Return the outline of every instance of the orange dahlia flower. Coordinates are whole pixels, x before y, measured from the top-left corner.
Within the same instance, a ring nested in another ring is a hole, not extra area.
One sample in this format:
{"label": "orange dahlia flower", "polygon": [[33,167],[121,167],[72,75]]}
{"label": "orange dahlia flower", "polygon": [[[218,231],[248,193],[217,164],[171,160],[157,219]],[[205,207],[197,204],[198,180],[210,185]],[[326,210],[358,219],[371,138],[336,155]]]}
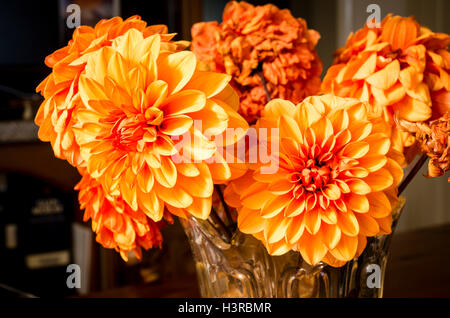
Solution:
{"label": "orange dahlia flower", "polygon": [[[155,247],[161,247],[162,241],[162,237],[160,230],[164,223],[163,221],[156,223],[141,211],[135,211],[119,196],[110,195],[105,192],[100,183],[88,175],[83,175],[81,181],[76,185],[75,189],[80,190],[79,195],[80,208],[85,210],[83,219],[86,223],[90,218],[92,221],[92,230],[97,234],[96,240],[106,248],[112,248],[119,252],[124,260],[128,261],[128,253],[132,250],[140,260],[142,253],[141,248],[147,249]],[[166,222],[170,223],[174,222],[169,214],[165,214]]]}
{"label": "orange dahlia flower", "polygon": [[271,98],[282,98],[297,103],[306,97],[317,93],[320,88],[320,75],[322,71],[322,64],[314,48],[320,36],[316,31],[307,28],[306,21],[300,18],[294,18],[288,9],[281,10],[271,4],[260,6],[254,6],[244,1],[240,2],[231,1],[226,5],[223,15],[223,21],[220,25],[216,22],[203,22],[195,24],[192,28],[192,50],[208,69],[229,74],[233,76],[232,84],[240,95],[240,113],[250,122],[256,121],[267,100],[261,79],[256,72],[262,70]]}
{"label": "orange dahlia flower", "polygon": [[267,104],[256,126],[260,128],[279,128],[279,150],[272,153],[279,158],[278,172],[266,175],[262,169],[267,164],[259,163],[250,165],[250,169],[245,176],[230,182],[225,193],[227,202],[238,209],[238,226],[241,231],[253,235],[262,241],[271,255],[280,255],[292,250],[299,251],[304,260],[310,264],[325,262],[333,266],[341,266],[361,253],[366,246],[366,237],[391,233],[392,211],[397,204],[397,187],[403,176],[403,171],[397,162],[387,156],[390,146],[390,140],[380,125],[368,115],[369,105],[354,99],[325,95],[308,97],[297,106],[286,100],[273,100]]}
{"label": "orange dahlia flower", "polygon": [[[450,110],[450,89],[449,85],[450,55],[447,48],[450,42],[450,35],[441,33],[434,33],[422,26],[412,17],[404,17],[388,15],[382,22],[380,28],[370,28],[366,26],[355,33],[350,35],[345,46],[337,50],[334,64],[328,71],[324,78],[322,86],[323,92],[329,92],[344,97],[352,97],[367,101],[373,106],[370,110],[373,116],[382,117],[392,125],[392,148],[403,154],[406,148],[412,146],[415,141],[411,135],[395,126],[395,118],[412,122],[421,122],[427,120],[435,113],[442,114]],[[406,165],[408,160],[403,159],[401,165]]]}
{"label": "orange dahlia flower", "polygon": [[40,83],[36,90],[42,94],[45,99],[36,115],[35,122],[39,127],[39,138],[43,141],[50,141],[56,157],[68,160],[73,166],[79,166],[83,161],[79,152],[79,147],[75,141],[72,129],[74,122],[72,118],[73,111],[78,105],[80,101],[78,91],[78,79],[85,68],[87,57],[94,52],[106,46],[110,46],[113,40],[131,29],[140,30],[145,38],[159,33],[163,48],[181,50],[188,46],[186,41],[170,42],[175,34],[168,34],[166,25],[156,25],[150,26],[138,16],[133,16],[124,21],[119,16],[108,20],[101,20],[94,28],[87,26],[81,26],[74,31],[72,39],[67,45],[46,57],[45,64],[52,69],[52,73]]}
{"label": "orange dahlia flower", "polygon": [[[196,56],[188,50],[179,52],[163,46],[159,34],[146,37],[144,32],[133,28],[113,40],[110,46],[104,47],[87,56],[85,70],[79,77],[78,86],[80,103],[71,116],[75,123],[72,128],[82,157],[86,162],[86,171],[92,177],[98,180],[107,193],[114,196],[121,196],[133,211],[141,211],[156,222],[164,217],[164,208],[177,215],[184,217],[188,214],[204,219],[210,214],[213,183],[223,182],[232,177],[233,169],[225,160],[216,141],[220,136],[223,147],[234,143],[245,134],[248,125],[244,119],[237,114],[237,98],[229,84],[230,76],[226,74],[199,71],[196,67]],[[230,137],[226,132],[226,128],[240,128],[241,132]]]}

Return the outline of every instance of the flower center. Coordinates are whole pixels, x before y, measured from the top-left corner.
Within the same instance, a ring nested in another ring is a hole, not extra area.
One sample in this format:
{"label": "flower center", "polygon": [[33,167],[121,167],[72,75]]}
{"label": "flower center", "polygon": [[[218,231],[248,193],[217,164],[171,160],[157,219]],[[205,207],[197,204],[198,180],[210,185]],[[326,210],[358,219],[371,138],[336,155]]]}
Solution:
{"label": "flower center", "polygon": [[316,153],[313,155],[309,154],[308,158],[304,158],[300,157],[295,160],[294,171],[290,173],[288,177],[289,181],[295,184],[294,191],[294,196],[298,198],[302,196],[306,192],[314,193],[321,190],[337,177],[338,173],[337,169],[333,164],[333,156],[330,152],[322,153],[321,149],[316,148]]}
{"label": "flower center", "polygon": [[142,151],[145,144],[154,142],[157,138],[158,128],[163,119],[163,114],[161,110],[151,107],[143,114],[125,115],[115,122],[111,131],[111,138],[113,141],[114,146],[125,151]]}

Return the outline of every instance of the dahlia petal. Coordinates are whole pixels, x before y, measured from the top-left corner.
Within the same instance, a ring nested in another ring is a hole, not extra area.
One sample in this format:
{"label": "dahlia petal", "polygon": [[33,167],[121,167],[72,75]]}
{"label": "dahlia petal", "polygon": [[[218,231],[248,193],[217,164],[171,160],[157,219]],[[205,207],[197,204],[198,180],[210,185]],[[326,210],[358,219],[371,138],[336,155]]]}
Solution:
{"label": "dahlia petal", "polygon": [[356,236],[359,232],[359,226],[357,218],[351,210],[346,211],[348,212],[342,213],[338,213],[337,216],[337,224],[342,232],[344,234],[350,236]]}
{"label": "dahlia petal", "polygon": [[181,135],[188,131],[193,124],[193,120],[191,117],[184,115],[174,115],[176,116],[171,116],[167,117],[164,119],[159,127],[160,131],[165,134],[170,135]]}
{"label": "dahlia petal", "polygon": [[221,107],[216,103],[213,100],[207,99],[204,107],[199,111],[190,114],[190,117],[195,121],[201,122],[201,129],[205,135],[209,137],[211,136],[218,135],[225,131],[226,128],[228,128],[228,122],[229,118],[227,112]]}
{"label": "dahlia petal", "polygon": [[94,52],[87,57],[87,63],[85,69],[85,73],[87,77],[103,85],[105,77],[108,75],[108,66],[109,62],[113,57],[116,53],[114,49],[105,46],[98,51]]}
{"label": "dahlia petal", "polygon": [[242,204],[241,203],[240,196],[235,190],[232,184],[229,184],[225,189],[223,192],[223,194],[226,204],[231,207],[236,208],[240,208]]}
{"label": "dahlia petal", "polygon": [[193,203],[188,207],[186,209],[189,213],[195,217],[205,220],[208,218],[211,211],[212,203],[212,198],[210,195],[209,197],[201,198],[193,197]]}
{"label": "dahlia petal", "polygon": [[[107,69],[102,71],[104,73],[103,77],[100,72],[95,76],[103,80],[107,76],[114,81],[115,86],[122,88],[125,92],[130,93],[131,89],[130,84],[131,76],[130,76],[132,69],[130,70],[126,60],[119,53],[115,52],[111,54],[111,56],[107,63]],[[136,87],[143,87],[142,83],[136,83]]]}
{"label": "dahlia petal", "polygon": [[332,249],[336,247],[340,240],[341,236],[341,231],[339,227],[337,225],[333,224],[329,225],[330,224],[322,224],[321,229],[321,234],[322,242],[329,248],[327,249]]}
{"label": "dahlia petal", "polygon": [[287,193],[291,191],[291,190],[294,186],[295,185],[286,179],[282,179],[277,181],[276,182],[269,185],[268,190],[269,191],[274,194],[277,195],[282,195]]}
{"label": "dahlia petal", "polygon": [[289,224],[289,219],[285,218],[283,214],[280,214],[270,219],[266,219],[264,230],[265,240],[270,244],[275,243],[283,239],[284,237]]}
{"label": "dahlia petal", "polygon": [[369,215],[365,214],[360,214],[359,212],[356,216],[358,220],[360,230],[359,233],[364,236],[373,236],[377,235],[379,231],[379,227],[377,222],[376,222],[374,218]]}
{"label": "dahlia petal", "polygon": [[204,92],[207,98],[213,97],[224,90],[228,83],[231,79],[231,76],[227,74],[212,72],[200,71],[195,73],[191,79],[184,88],[189,89],[199,90]]}
{"label": "dahlia petal", "polygon": [[[165,100],[167,95],[168,95],[168,84],[161,80],[156,80],[149,85],[146,90],[144,104],[148,106],[150,110],[151,106],[156,107],[160,107],[161,103]],[[148,118],[148,116],[145,117]]]}
{"label": "dahlia petal", "polygon": [[229,105],[232,110],[237,111],[238,111],[239,107],[239,97],[236,91],[229,84],[225,86],[225,87],[221,92],[215,95],[214,94],[214,99],[223,101],[225,104]]}
{"label": "dahlia petal", "polygon": [[359,195],[365,195],[371,192],[371,188],[368,184],[361,180],[356,178],[348,180],[346,182],[352,192]]}
{"label": "dahlia petal", "polygon": [[400,83],[406,88],[404,89],[412,89],[422,82],[423,78],[423,73],[419,73],[413,66],[409,66],[400,71],[399,78]]}
{"label": "dahlia petal", "polygon": [[335,109],[337,110],[332,109],[330,113],[327,116],[330,120],[333,126],[334,133],[335,132],[339,132],[348,128],[349,123],[349,119],[347,111],[344,109]]}
{"label": "dahlia petal", "polygon": [[386,195],[382,192],[373,192],[369,194],[368,193],[367,197],[369,200],[370,207],[369,214],[373,217],[379,219],[379,218],[383,218],[387,216],[391,213],[392,209],[390,202]]}
{"label": "dahlia petal", "polygon": [[137,184],[141,190],[142,192],[147,193],[151,191],[153,187],[154,181],[154,177],[150,170],[146,167],[143,167],[137,174]]}
{"label": "dahlia petal", "polygon": [[163,186],[167,188],[170,188],[174,187],[177,181],[177,173],[176,168],[174,164],[171,159],[168,158],[163,156],[160,160],[161,166],[158,168],[152,168],[151,166],[151,170],[157,182]]}
{"label": "dahlia petal", "polygon": [[195,161],[199,161],[206,160],[214,156],[217,150],[216,144],[212,141],[211,141],[206,137],[198,130],[194,128],[191,128],[191,137],[187,142],[183,140],[182,145],[183,154],[187,157]]}
{"label": "dahlia petal", "polygon": [[346,145],[351,139],[351,134],[348,128],[337,133],[335,137],[335,143],[334,150],[336,151],[340,151],[342,147]]}
{"label": "dahlia petal", "polygon": [[390,234],[392,233],[392,227],[391,229],[392,223],[392,214],[390,214],[387,216],[382,218],[378,218],[377,220],[380,230],[381,231],[377,234],[379,235],[383,235]]}
{"label": "dahlia petal", "polygon": [[205,94],[203,92],[195,90],[184,90],[168,97],[164,101],[159,107],[163,111],[165,116],[173,115],[177,115],[195,112],[201,110],[205,106],[206,100]]}
{"label": "dahlia petal", "polygon": [[286,194],[285,195],[277,196],[273,198],[266,201],[262,207],[261,210],[260,214],[262,218],[268,219],[272,218],[279,214],[288,204],[291,198],[291,196]]}
{"label": "dahlia petal", "polygon": [[344,261],[348,261],[354,258],[357,251],[358,245],[358,237],[356,236],[349,236],[342,233],[339,242],[334,249],[331,249],[330,252],[337,260]]}
{"label": "dahlia petal", "polygon": [[406,90],[406,94],[412,98],[417,100],[431,107],[432,105],[429,88],[428,88],[427,84],[423,83],[419,83],[414,89],[408,89]]}
{"label": "dahlia petal", "polygon": [[159,169],[161,166],[161,162],[160,158],[161,158],[159,154],[155,154],[146,152],[143,153],[144,159],[145,161],[150,168]]}
{"label": "dahlia petal", "polygon": [[294,199],[296,198],[292,199],[286,207],[284,213],[285,217],[295,217],[303,213],[304,210],[306,206],[306,201],[303,199]]}
{"label": "dahlia petal", "polygon": [[333,135],[333,126],[331,121],[326,117],[322,117],[322,118],[314,123],[311,127],[315,134],[316,140],[316,141],[319,145],[323,145],[327,139]]}
{"label": "dahlia petal", "polygon": [[238,218],[238,227],[243,233],[252,234],[259,232],[264,230],[266,220],[259,216],[259,211],[250,209],[244,207],[239,211]]}
{"label": "dahlia petal", "polygon": [[299,127],[302,132],[306,130],[306,128],[311,127],[312,124],[320,119],[322,116],[316,108],[311,104],[307,102],[304,102],[300,104],[295,108],[295,113],[294,117]]}
{"label": "dahlia petal", "polygon": [[279,126],[279,134],[281,138],[293,138],[297,143],[301,143],[302,141],[302,134],[297,124],[293,118],[283,115],[279,118],[278,128]]}
{"label": "dahlia petal", "polygon": [[386,165],[387,161],[387,157],[384,155],[369,155],[363,157],[358,160],[361,166],[367,169],[368,171],[373,172],[380,169]]}
{"label": "dahlia petal", "polygon": [[369,136],[372,131],[372,127],[373,127],[372,123],[368,122],[362,122],[360,123],[355,123],[348,129],[351,133],[352,139],[354,141],[359,141],[363,140],[368,136]]}
{"label": "dahlia petal", "polygon": [[269,117],[278,118],[283,115],[286,114],[291,117],[294,113],[296,108],[294,104],[292,102],[280,99],[274,99],[269,102],[266,105],[264,109],[264,115],[265,117]]}
{"label": "dahlia petal", "polygon": [[243,175],[247,171],[247,167],[244,163],[239,163],[237,159],[234,159],[233,162],[228,163],[218,150],[213,158],[215,160],[211,163],[207,162],[214,183],[222,183],[239,177]]}
{"label": "dahlia petal", "polygon": [[349,208],[355,212],[364,213],[368,212],[370,207],[369,202],[366,196],[353,193],[349,194],[347,194],[345,200],[348,208]]}
{"label": "dahlia petal", "polygon": [[207,198],[212,196],[214,190],[214,186],[208,166],[204,163],[200,163],[196,165],[200,173],[198,176],[192,177],[187,177],[183,175],[178,175],[178,185],[182,187],[189,194],[194,197]]}
{"label": "dahlia petal", "polygon": [[144,39],[142,33],[136,29],[130,29],[121,36],[115,39],[112,44],[112,47],[116,48],[119,53],[125,58],[129,60],[133,60],[134,54],[134,43],[141,43]]}
{"label": "dahlia petal", "polygon": [[286,169],[280,168],[279,168],[277,173],[276,174],[268,173],[262,173],[260,168],[259,168],[253,172],[253,177],[256,181],[264,183],[272,183],[277,181],[287,176],[288,172]]}
{"label": "dahlia petal", "polygon": [[305,231],[298,242],[297,247],[301,254],[303,259],[309,264],[314,265],[321,261],[328,251],[327,247],[322,241],[319,235],[312,235]]}
{"label": "dahlia petal", "polygon": [[303,234],[305,228],[303,220],[304,216],[302,215],[297,215],[297,216],[287,219],[289,220],[289,224],[286,230],[285,237],[286,241],[290,244],[295,244],[300,238]]}
{"label": "dahlia petal", "polygon": [[172,206],[168,204],[165,204],[166,207],[169,212],[174,215],[186,220],[188,219],[189,214],[186,209],[178,208]]}
{"label": "dahlia petal", "polygon": [[196,60],[195,56],[192,52],[186,51],[182,51],[180,52],[174,53],[161,57],[158,62],[158,78],[164,81],[168,84],[169,88],[169,93],[174,94],[181,90],[188,82],[191,79],[196,67]]}
{"label": "dahlia petal", "polygon": [[246,191],[241,194],[242,205],[248,208],[253,209],[261,209],[266,202],[275,197],[271,193],[267,191],[267,185],[263,183],[258,183],[258,182],[251,185]]}
{"label": "dahlia petal", "polygon": [[368,112],[367,108],[367,104],[361,103],[362,102],[358,102],[354,104],[356,105],[348,106],[347,111],[349,118],[350,122],[356,122],[367,121]]}
{"label": "dahlia petal", "polygon": [[130,52],[132,55],[131,59],[136,63],[142,63],[144,66],[149,64],[145,64],[145,57],[147,53],[152,61],[156,61],[160,51],[161,41],[161,36],[157,33],[146,38],[139,42],[134,42],[139,44]]}
{"label": "dahlia petal", "polygon": [[341,191],[337,185],[332,183],[329,183],[331,184],[327,184],[323,189],[322,192],[326,198],[327,197],[330,200],[336,200],[340,198],[341,196]]}
{"label": "dahlia petal", "polygon": [[397,112],[399,117],[406,120],[414,122],[427,120],[431,116],[432,112],[430,107],[425,103],[413,98],[407,96],[402,100],[392,106],[394,111]]}
{"label": "dahlia petal", "polygon": [[403,178],[403,170],[401,166],[394,160],[390,158],[388,158],[387,163],[385,167],[390,172],[394,179],[394,183],[395,185],[399,185]]}
{"label": "dahlia petal", "polygon": [[418,30],[418,26],[417,22],[413,19],[406,18],[395,16],[385,22],[381,35],[381,41],[390,43],[394,51],[400,49],[407,47],[409,43],[410,44],[416,39]]}
{"label": "dahlia petal", "polygon": [[393,86],[397,80],[399,76],[400,70],[400,64],[398,60],[394,60],[381,70],[373,74],[366,79],[367,82],[372,85],[379,89],[386,90]]}
{"label": "dahlia petal", "polygon": [[323,222],[327,224],[337,224],[337,213],[335,208],[330,205],[327,209],[324,209],[320,211],[320,215]]}
{"label": "dahlia petal", "polygon": [[193,198],[184,190],[180,187],[167,188],[156,183],[155,183],[154,187],[157,195],[161,200],[168,203],[168,204],[178,208],[186,208],[193,203]]}
{"label": "dahlia petal", "polygon": [[187,177],[195,177],[199,175],[200,173],[200,171],[195,164],[187,162],[182,162],[176,164],[177,171],[181,174]]}
{"label": "dahlia petal", "polygon": [[137,191],[137,197],[139,206],[145,214],[151,219],[156,222],[160,221],[162,219],[164,210],[164,204],[157,196],[156,192],[152,191],[145,193],[141,191]]}
{"label": "dahlia petal", "polygon": [[283,241],[279,241],[273,244],[266,244],[266,247],[270,255],[277,256],[282,255],[288,252],[292,249],[292,246]]}
{"label": "dahlia petal", "polygon": [[344,172],[344,175],[353,178],[364,178],[368,176],[369,175],[369,171],[366,169],[362,167],[353,167],[355,168],[350,168]]}
{"label": "dahlia petal", "polygon": [[325,263],[333,267],[338,268],[343,266],[348,262],[346,261],[341,261],[337,259],[336,259],[329,251],[322,260]]}
{"label": "dahlia petal", "polygon": [[[224,131],[221,135],[215,138],[221,138],[223,146],[227,146],[231,144],[235,144],[245,136],[249,127],[247,121],[235,111],[229,105],[218,99],[214,98],[212,100],[220,106],[227,113],[228,119],[228,127],[229,129]],[[227,131],[233,131],[230,135]]]}
{"label": "dahlia petal", "polygon": [[[120,191],[123,197],[123,198],[133,210],[137,210],[138,208],[137,200],[136,187],[134,186],[130,187],[128,183],[124,180],[123,180],[119,182],[120,187]],[[127,172],[125,175],[128,175],[128,170]],[[128,178],[126,177],[126,179],[130,179]]]}
{"label": "dahlia petal", "polygon": [[162,156],[171,156],[176,154],[177,152],[177,148],[176,148],[174,143],[170,137],[165,135],[159,134],[156,139],[156,140],[153,144],[153,148],[154,152]]}
{"label": "dahlia petal", "polygon": [[369,174],[363,181],[367,183],[371,188],[374,192],[382,191],[386,189],[392,185],[394,181],[394,179],[390,172],[386,169],[382,168],[378,170]]}
{"label": "dahlia petal", "polygon": [[364,156],[368,153],[370,147],[369,143],[368,143],[364,141],[354,141],[349,143],[340,151],[341,155],[347,157],[351,158],[358,159]]}
{"label": "dahlia petal", "polygon": [[376,53],[372,53],[366,60],[362,59],[364,62],[360,67],[357,72],[353,75],[352,80],[357,80],[364,79],[371,75],[375,71],[377,55]]}
{"label": "dahlia petal", "polygon": [[370,146],[369,156],[378,155],[386,155],[388,152],[391,144],[389,138],[383,133],[374,133],[367,137],[365,140]]}
{"label": "dahlia petal", "polygon": [[305,227],[310,234],[314,235],[320,230],[321,222],[321,215],[320,217],[319,209],[311,209],[313,210],[309,210],[305,211],[304,216],[303,222],[305,226]]}
{"label": "dahlia petal", "polygon": [[97,82],[85,76],[81,76],[79,82],[79,93],[82,100],[85,105],[89,105],[89,101],[92,100],[106,100],[107,98],[105,94],[101,85]]}

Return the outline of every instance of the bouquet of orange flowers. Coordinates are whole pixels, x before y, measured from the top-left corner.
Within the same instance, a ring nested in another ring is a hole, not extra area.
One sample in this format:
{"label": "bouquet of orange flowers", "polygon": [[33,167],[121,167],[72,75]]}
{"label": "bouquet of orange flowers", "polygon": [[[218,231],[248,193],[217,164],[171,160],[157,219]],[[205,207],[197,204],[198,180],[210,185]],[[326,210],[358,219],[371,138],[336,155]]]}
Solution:
{"label": "bouquet of orange flowers", "polygon": [[[258,239],[272,256],[296,251],[311,266],[321,262],[338,268],[362,254],[370,238],[391,233],[394,212],[400,203],[399,194],[404,187],[403,169],[420,150],[430,157],[429,176],[441,175],[450,168],[449,136],[450,104],[448,34],[431,32],[412,19],[388,15],[379,28],[364,28],[350,36],[345,46],[337,51],[334,64],[320,83],[321,63],[314,48],[320,37],[316,31],[307,28],[306,22],[272,5],[258,6],[233,1],[226,6],[222,22],[200,22],[192,27],[193,41],[189,52],[187,41],[175,41],[164,25],[149,26],[137,16],[100,21],[94,28],[83,26],[76,29],[68,45],[48,56],[45,61],[53,72],[36,88],[45,97],[35,119],[40,128],[39,139],[50,142],[56,156],[75,166],[83,177],[76,187],[85,221],[90,219],[99,244],[117,250],[126,261],[131,250],[140,258],[143,249],[162,246],[161,226],[172,223],[174,218],[209,220],[230,236],[231,223],[237,221],[237,229]],[[253,147],[263,147],[278,166],[274,171],[267,172],[272,162],[260,157],[250,161]],[[213,206],[213,193],[221,199],[222,208],[217,212]],[[258,141],[254,145],[240,144],[252,136]]]}

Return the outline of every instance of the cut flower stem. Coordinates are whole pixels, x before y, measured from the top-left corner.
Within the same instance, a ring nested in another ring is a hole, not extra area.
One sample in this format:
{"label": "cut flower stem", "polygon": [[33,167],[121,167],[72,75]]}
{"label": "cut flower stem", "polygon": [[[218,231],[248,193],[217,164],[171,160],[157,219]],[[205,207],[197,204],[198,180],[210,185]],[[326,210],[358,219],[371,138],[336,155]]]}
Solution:
{"label": "cut flower stem", "polygon": [[426,154],[422,154],[422,155],[419,159],[405,178],[400,184],[398,188],[398,195],[400,196],[407,186],[418,172],[426,161],[427,161],[428,157]]}

